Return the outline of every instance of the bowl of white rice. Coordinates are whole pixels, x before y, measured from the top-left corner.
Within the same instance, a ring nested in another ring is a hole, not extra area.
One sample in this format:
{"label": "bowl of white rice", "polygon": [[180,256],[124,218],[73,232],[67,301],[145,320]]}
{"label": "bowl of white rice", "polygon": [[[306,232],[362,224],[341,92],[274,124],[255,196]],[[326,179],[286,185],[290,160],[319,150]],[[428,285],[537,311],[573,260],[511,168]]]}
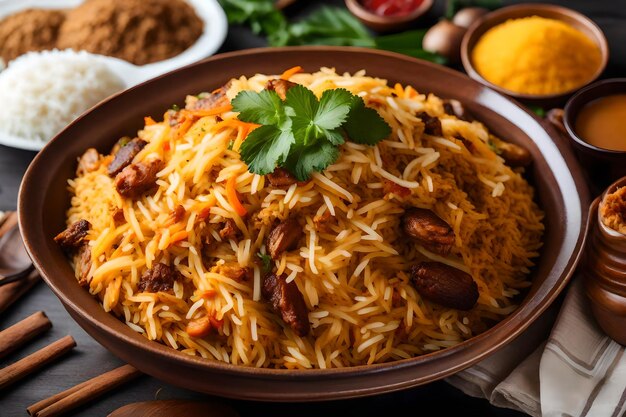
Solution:
{"label": "bowl of white rice", "polygon": [[107,97],[125,89],[125,83],[99,57],[85,52],[61,51],[49,51],[28,53],[11,62],[8,68],[0,74],[0,102],[5,103],[5,111],[0,113],[0,144],[13,147],[35,151],[41,149],[46,142],[86,110]]}

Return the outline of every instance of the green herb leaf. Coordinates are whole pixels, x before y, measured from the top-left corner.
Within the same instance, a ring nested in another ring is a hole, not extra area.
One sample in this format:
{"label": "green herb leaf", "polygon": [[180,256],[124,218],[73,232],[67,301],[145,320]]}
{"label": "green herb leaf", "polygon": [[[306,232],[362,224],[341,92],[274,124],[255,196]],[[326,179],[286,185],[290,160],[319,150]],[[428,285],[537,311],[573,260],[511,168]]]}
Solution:
{"label": "green herb leaf", "polygon": [[250,172],[261,175],[265,175],[273,172],[277,165],[282,164],[289,153],[290,148],[294,141],[293,136],[289,130],[282,130],[273,125],[264,125],[257,128],[250,133],[242,144],[240,150],[241,157],[247,163]]}
{"label": "green herb leaf", "polygon": [[302,45],[324,45],[374,47],[374,40],[367,30],[354,16],[344,9],[325,6],[315,11],[305,18],[296,23],[289,25],[284,33],[273,32],[268,39],[271,46]]}
{"label": "green herb leaf", "polygon": [[346,131],[351,141],[358,143],[372,145],[389,136],[391,132],[391,128],[379,114],[376,110],[366,107],[362,98],[357,96],[353,96],[353,103],[347,120],[343,127]]}
{"label": "green herb leaf", "polygon": [[247,163],[250,172],[263,175],[270,173],[278,166],[284,167],[301,181],[307,180],[313,171],[321,171],[336,161],[339,156],[338,146],[345,142],[346,132],[356,142],[372,145],[388,136],[391,129],[374,109],[367,108],[361,98],[344,89],[325,90],[319,101],[312,91],[301,85],[295,85],[288,90],[284,101],[273,91],[264,90],[259,93],[248,91],[240,92],[232,101],[233,109],[238,112],[240,120],[257,123],[262,125],[250,133],[242,144],[240,151],[242,160]]}
{"label": "green herb leaf", "polygon": [[262,271],[265,275],[266,274],[270,272],[272,267],[272,260],[270,256],[269,255],[258,252],[257,255],[260,259],[262,263]]}
{"label": "green herb leaf", "polygon": [[238,118],[243,121],[265,125],[280,124],[286,119],[284,106],[282,101],[275,91],[263,90],[259,93],[248,91],[241,91],[231,102],[234,111],[240,112]]}
{"label": "green herb leaf", "polygon": [[270,34],[277,32],[284,32],[287,25],[286,19],[280,11],[276,9],[274,0],[219,0],[220,3],[226,13],[229,23],[234,24],[248,24],[255,34],[263,33]]}
{"label": "green herb leaf", "polygon": [[289,109],[288,113],[292,115],[293,131],[296,140],[300,141],[305,145],[311,144],[320,139],[325,138],[335,145],[344,143],[343,136],[340,132],[334,130],[343,124],[349,112],[353,94],[344,89],[327,90],[323,93],[319,103],[312,91],[301,85],[297,85],[288,90],[285,102]]}
{"label": "green herb leaf", "polygon": [[334,129],[342,125],[345,121],[351,108],[353,96],[348,90],[341,88],[324,91],[320,99],[319,106],[315,116],[315,124],[318,126],[329,130]]}
{"label": "green herb leaf", "polygon": [[305,181],[309,179],[312,173],[322,171],[337,160],[339,156],[339,149],[334,145],[327,141],[323,140],[312,146],[306,147],[301,145],[293,147],[295,148],[290,154],[284,166],[300,181]]}

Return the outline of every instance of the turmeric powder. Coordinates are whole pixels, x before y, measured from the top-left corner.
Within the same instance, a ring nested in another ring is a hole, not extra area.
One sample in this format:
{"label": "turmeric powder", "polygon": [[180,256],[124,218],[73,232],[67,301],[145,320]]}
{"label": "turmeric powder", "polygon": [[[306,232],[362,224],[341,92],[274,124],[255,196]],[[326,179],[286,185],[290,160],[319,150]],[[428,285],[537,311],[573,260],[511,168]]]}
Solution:
{"label": "turmeric powder", "polygon": [[533,16],[524,18],[510,20],[488,30],[478,41],[472,52],[473,64],[481,76],[490,82],[513,92],[538,95],[563,93],[583,86],[590,81],[601,64],[601,53],[599,48],[589,37],[566,23],[552,19]]}

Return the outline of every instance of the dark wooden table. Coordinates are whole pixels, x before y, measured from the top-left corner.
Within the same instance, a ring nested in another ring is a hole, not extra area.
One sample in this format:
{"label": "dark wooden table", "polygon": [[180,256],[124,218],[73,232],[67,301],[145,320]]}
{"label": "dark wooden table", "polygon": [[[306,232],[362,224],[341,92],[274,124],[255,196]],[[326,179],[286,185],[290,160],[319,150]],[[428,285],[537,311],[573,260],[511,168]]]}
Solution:
{"label": "dark wooden table", "polygon": [[[40,282],[30,293],[0,316],[0,330],[5,328],[39,310],[45,311],[55,326],[44,336],[31,343],[19,352],[0,361],[0,368],[70,333],[76,339],[78,346],[70,355],[40,372],[0,392],[0,416],[26,416],[26,406],[120,365],[120,361],[98,344],[77,325],[72,320],[46,285]],[[428,385],[395,393],[360,399],[329,402],[300,404],[282,403],[278,404],[227,400],[242,416],[265,415],[274,417],[300,415],[341,415],[376,416],[388,414],[390,410],[413,410],[414,415],[425,414],[449,415],[514,417],[523,414],[493,407],[485,400],[468,397],[444,382],[436,382]],[[622,47],[626,40],[626,0],[590,2],[586,0],[564,1],[557,2],[579,10],[591,16],[603,29],[609,39],[612,57],[610,66],[607,72],[607,76],[626,76],[626,48]],[[150,377],[145,376],[77,410],[71,415],[93,417],[106,415],[117,408],[132,402],[159,399],[206,398],[199,394],[172,386]],[[0,146],[0,210],[15,210],[20,179],[35,153]],[[264,41],[242,28],[231,28],[221,52],[266,45]],[[293,16],[303,15],[321,3],[342,4],[342,0],[319,2],[304,1],[288,11]],[[434,16],[441,14],[444,7],[443,2],[438,1],[433,11]]]}

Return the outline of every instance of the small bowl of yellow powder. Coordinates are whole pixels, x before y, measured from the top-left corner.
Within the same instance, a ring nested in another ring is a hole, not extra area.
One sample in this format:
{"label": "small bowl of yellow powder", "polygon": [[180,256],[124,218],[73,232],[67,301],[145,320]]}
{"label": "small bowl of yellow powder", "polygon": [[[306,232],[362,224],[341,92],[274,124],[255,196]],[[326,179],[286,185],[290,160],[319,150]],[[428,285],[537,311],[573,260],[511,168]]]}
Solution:
{"label": "small bowl of yellow powder", "polygon": [[604,71],[608,58],[608,47],[606,39],[598,26],[586,16],[569,9],[552,5],[524,4],[503,8],[491,13],[472,26],[465,35],[461,48],[463,65],[471,77],[492,88],[527,103],[547,106],[562,104],[568,96],[593,81]]}

